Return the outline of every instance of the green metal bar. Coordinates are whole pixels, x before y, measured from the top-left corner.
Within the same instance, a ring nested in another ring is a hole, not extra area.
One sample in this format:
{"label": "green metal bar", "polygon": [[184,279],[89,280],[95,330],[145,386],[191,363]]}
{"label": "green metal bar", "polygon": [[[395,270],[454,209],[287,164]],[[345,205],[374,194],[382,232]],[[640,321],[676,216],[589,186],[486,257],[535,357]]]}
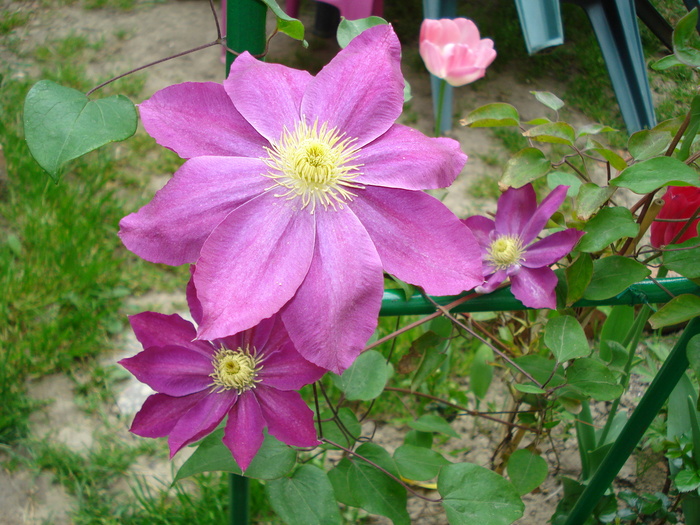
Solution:
{"label": "green metal bar", "polygon": [[[226,0],[226,39],[227,47],[238,53],[247,51],[254,55],[263,55],[266,45],[266,24],[267,6],[259,0]],[[248,525],[250,521],[249,511],[250,503],[250,483],[248,478],[234,474],[229,475],[229,524],[234,525]],[[236,55],[227,52],[226,57],[226,76]]]}
{"label": "green metal bar", "polygon": [[614,479],[663,405],[689,365],[686,353],[686,347],[689,340],[700,333],[700,318],[695,318],[689,322],[681,337],[669,355],[661,369],[654,379],[618,437],[575,505],[564,525],[583,525],[602,496]]}
{"label": "green metal bar", "polygon": [[[646,280],[631,286],[616,296],[603,300],[596,301],[583,299],[575,303],[573,307],[584,307],[610,305],[626,305],[664,303],[669,301],[674,296],[691,293],[700,296],[700,286],[685,278],[666,278],[654,281]],[[435,311],[435,307],[422,296],[417,294],[407,301],[402,291],[393,289],[385,291],[379,316],[416,315],[429,314]],[[473,312],[522,310],[527,309],[522,303],[515,298],[508,287],[496,291],[490,294],[476,297],[454,308],[452,312]],[[444,306],[458,299],[460,296],[433,297],[436,303]]]}

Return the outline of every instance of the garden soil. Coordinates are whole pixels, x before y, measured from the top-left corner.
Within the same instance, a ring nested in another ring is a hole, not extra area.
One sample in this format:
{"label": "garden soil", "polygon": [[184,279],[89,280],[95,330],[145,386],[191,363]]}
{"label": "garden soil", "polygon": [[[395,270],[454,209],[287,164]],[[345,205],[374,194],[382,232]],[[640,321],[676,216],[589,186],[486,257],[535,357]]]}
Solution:
{"label": "garden soil", "polygon": [[[100,9],[87,10],[75,5],[36,8],[27,25],[14,31],[21,54],[0,48],[0,65],[10,76],[38,75],[38,65],[26,58],[33,47],[47,45],[70,35],[82,35],[92,43],[100,43],[100,50],[87,66],[88,75],[99,80],[216,39],[216,32],[211,12],[205,0],[138,3],[132,11]],[[487,130],[462,128],[457,121],[475,107],[491,102],[508,102],[517,107],[524,120],[544,115],[546,110],[529,92],[537,89],[563,94],[563,87],[546,78],[519,83],[517,72],[505,70],[455,91],[455,128],[447,134],[458,140],[470,158],[462,174],[448,191],[437,194],[461,217],[495,210],[495,183],[508,156],[502,142]],[[45,406],[32,416],[32,438],[49,438],[87,455],[107,433],[111,439],[134,441],[127,429],[133,415],[149,392],[146,386],[126,379],[119,384],[113,400],[95,414],[84,411],[77,399],[76,387],[88,379],[75,374],[50,376],[31,381],[28,392]],[[12,472],[0,471],[0,524],[7,525],[50,523],[56,525],[67,524],[76,501],[49,474],[19,469]],[[518,525],[540,525],[548,522],[561,495],[561,475],[576,477],[579,469],[575,439],[560,435],[554,441],[539,443],[540,452],[556,469],[536,493],[525,496],[526,512]],[[147,69],[141,100],[170,84],[186,81],[221,81],[224,73],[219,47],[213,47]],[[451,444],[457,452],[456,458],[490,466],[493,447],[503,438],[503,427],[485,420],[458,418],[453,425],[464,438]],[[296,67],[317,68],[327,62],[339,50],[333,41],[309,35],[310,51],[283,35],[277,35],[270,45],[269,59]],[[429,77],[417,61],[415,49],[404,49],[412,64],[403,68],[412,89],[412,99],[403,118],[404,122],[430,135],[433,123]],[[653,457],[643,469],[635,459],[629,462],[618,479],[620,486],[642,491],[658,490],[665,476],[664,464]],[[145,457],[130,471],[160,489],[170,484],[173,468],[168,462]],[[184,310],[185,306],[182,295],[152,294],[134,300],[127,310],[133,311],[135,303],[166,313]],[[391,451],[401,444],[405,430],[381,422],[367,423],[363,430]],[[440,506],[412,497],[409,509],[414,524],[446,524]],[[118,359],[135,354],[140,348],[131,334],[114,339],[114,348],[105,355],[102,365],[113,365]],[[150,180],[146,191],[152,193],[168,180],[168,173],[143,173]],[[490,401],[496,406],[505,406],[505,389],[494,384]],[[130,493],[128,479],[114,482],[114,498]],[[586,118],[571,111],[565,117],[574,124],[583,124]],[[31,4],[5,1],[2,8],[25,9]],[[301,13],[307,29],[313,26],[313,11]],[[389,523],[381,518],[371,518],[371,523]],[[431,498],[437,494],[416,488]],[[0,459],[5,459],[8,453],[0,451]],[[636,475],[642,469],[646,476]]]}

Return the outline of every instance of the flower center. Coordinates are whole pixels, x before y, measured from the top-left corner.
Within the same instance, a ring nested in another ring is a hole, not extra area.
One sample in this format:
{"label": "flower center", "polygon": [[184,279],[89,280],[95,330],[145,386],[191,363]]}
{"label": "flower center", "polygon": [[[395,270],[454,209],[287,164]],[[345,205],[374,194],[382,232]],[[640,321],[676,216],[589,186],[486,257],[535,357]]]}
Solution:
{"label": "flower center", "polygon": [[511,235],[506,235],[500,237],[493,241],[489,247],[486,260],[498,269],[506,269],[513,265],[517,264],[521,261],[524,251],[521,239],[517,236]]}
{"label": "flower center", "polygon": [[258,374],[262,368],[261,361],[257,357],[254,351],[251,355],[250,350],[241,348],[234,350],[227,349],[222,347],[215,355],[212,361],[214,371],[210,376],[213,382],[214,391],[222,392],[226,390],[234,389],[240,394],[255,387],[255,385],[262,380],[257,378]]}
{"label": "flower center", "polygon": [[313,215],[319,203],[325,209],[343,209],[343,202],[350,201],[356,195],[350,189],[362,189],[362,186],[353,181],[362,173],[358,170],[361,165],[354,162],[360,149],[352,145],[355,139],[345,138],[334,128],[329,129],[327,123],[323,123],[319,128],[317,120],[310,128],[303,120],[298,122],[294,131],[290,132],[285,128],[280,141],[268,147],[269,158],[263,160],[271,170],[266,176],[272,179],[276,184],[267,189],[278,188],[282,191],[274,196],[301,200],[301,209],[308,208]]}

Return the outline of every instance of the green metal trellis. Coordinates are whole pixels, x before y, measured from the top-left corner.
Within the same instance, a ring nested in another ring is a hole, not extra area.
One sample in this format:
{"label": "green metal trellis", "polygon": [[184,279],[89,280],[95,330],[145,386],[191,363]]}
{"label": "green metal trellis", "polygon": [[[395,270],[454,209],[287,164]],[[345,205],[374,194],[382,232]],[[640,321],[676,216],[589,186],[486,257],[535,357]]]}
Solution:
{"label": "green metal trellis", "polygon": [[[586,520],[625,462],[689,365],[686,355],[686,347],[689,340],[700,333],[700,317],[691,320],[637,407],[567,518],[565,525],[582,525]],[[263,54],[265,47],[265,28],[267,8],[261,0],[227,0],[227,46],[238,53],[248,50],[253,55]],[[672,297],[686,293],[700,295],[700,286],[684,278],[670,278],[657,281],[644,281],[634,285],[614,297],[601,301],[583,300],[573,306],[628,305],[663,303],[669,301]],[[418,294],[406,301],[401,291],[389,290],[385,292],[380,315],[387,316],[431,314],[435,311],[434,305]],[[526,308],[506,288],[485,296],[476,297],[456,307],[453,311],[464,312],[521,310]],[[249,482],[247,478],[232,474],[230,478],[230,524],[235,525],[246,525],[250,522],[249,511]],[[458,297],[435,297],[435,301],[442,306],[452,303]],[[228,52],[226,70],[228,71],[235,56]]]}

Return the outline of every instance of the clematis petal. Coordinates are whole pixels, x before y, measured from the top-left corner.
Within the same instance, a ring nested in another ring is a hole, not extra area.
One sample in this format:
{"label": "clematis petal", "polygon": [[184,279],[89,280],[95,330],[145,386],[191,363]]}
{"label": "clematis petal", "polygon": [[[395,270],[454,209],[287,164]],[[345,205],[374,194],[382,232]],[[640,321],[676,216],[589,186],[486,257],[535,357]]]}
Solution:
{"label": "clematis petal", "polygon": [[390,26],[383,24],[369,28],[356,37],[325,66],[309,84],[302,100],[301,113],[310,125],[317,119],[345,133],[346,137],[358,139],[354,146],[363,146],[386,132],[401,114],[403,107],[403,76],[400,69],[401,48],[397,37]]}
{"label": "clematis petal", "polygon": [[272,350],[265,348],[265,358],[262,369],[259,375],[265,385],[281,390],[297,390],[319,379],[328,371],[309,362],[298,353],[291,340],[287,339],[287,343]]}
{"label": "clematis petal", "polygon": [[495,229],[495,221],[484,216],[475,215],[461,221],[471,230],[471,231],[482,250],[482,253],[487,253],[489,247],[492,241],[491,234]]}
{"label": "clematis petal", "polygon": [[556,298],[555,289],[558,281],[556,276],[551,269],[547,267],[537,268],[530,268],[522,267],[520,271],[515,275],[511,276],[511,289],[514,296],[526,306],[538,309],[545,308],[556,309]]}
{"label": "clematis petal", "polygon": [[151,347],[160,347],[170,345],[178,345],[203,355],[210,355],[210,345],[206,342],[193,340],[196,338],[196,328],[189,322],[176,314],[168,315],[152,312],[143,312],[129,317],[129,321],[136,337],[145,349]]}
{"label": "clematis petal", "polygon": [[438,200],[423,192],[368,186],[351,204],[352,211],[356,214],[372,238],[385,270],[404,281],[421,286],[431,295],[453,295],[483,283],[482,266],[479,247],[470,230]]}
{"label": "clematis petal", "polygon": [[204,314],[198,332],[199,339],[211,339],[223,337],[248,329],[280,310],[294,294],[306,275],[313,255],[314,235],[314,215],[305,212],[297,213],[290,204],[267,192],[232,211],[217,227],[204,244],[194,275],[194,281]]}
{"label": "clematis petal", "polygon": [[256,395],[266,422],[269,434],[288,445],[304,447],[312,447],[319,444],[314,423],[314,414],[305,403],[297,391],[281,391],[261,385],[257,390]]}
{"label": "clematis petal", "polygon": [[315,364],[339,374],[353,363],[375,330],[383,293],[383,281],[382,264],[372,241],[360,222],[348,208],[333,212],[316,214],[316,242],[313,259],[306,278],[281,314],[290,337],[303,357]]}
{"label": "clematis petal", "polygon": [[217,393],[210,393],[188,411],[182,415],[170,433],[168,441],[171,458],[183,447],[204,437],[213,431],[223,419],[236,401],[238,396],[234,390]]}
{"label": "clematis petal", "polygon": [[209,393],[205,392],[199,392],[188,396],[176,397],[158,393],[148,397],[135,417],[130,429],[131,432],[142,437],[156,438],[168,435],[181,417],[204,398]]}
{"label": "clematis petal", "polygon": [[445,138],[430,138],[411,128],[395,124],[389,130],[376,140],[362,148],[358,160],[363,166],[363,175],[357,179],[359,183],[378,186],[399,188],[414,190],[442,188],[451,185],[466,163],[467,157],[461,150],[458,141]]}
{"label": "clematis petal", "polygon": [[152,201],[137,212],[129,215],[121,220],[119,235],[127,248],[148,261],[173,265],[179,265],[196,261],[203,243],[215,227],[235,208],[262,192],[269,184],[269,180],[260,174],[268,170],[259,159],[236,157],[197,157],[186,162],[163,188],[157,192]]}
{"label": "clematis petal", "polygon": [[552,216],[560,207],[567,195],[568,186],[560,185],[550,192],[542,201],[535,211],[521,227],[521,240],[525,246],[537,237]]}
{"label": "clematis petal", "polygon": [[189,395],[206,389],[213,383],[209,376],[213,371],[212,359],[214,354],[213,349],[208,355],[175,345],[168,345],[161,347],[150,347],[134,356],[120,360],[119,363],[141,381],[160,393],[178,397]]}
{"label": "clematis petal", "polygon": [[[526,225],[537,209],[536,195],[531,183],[519,188],[509,188],[499,197],[495,221],[495,226],[496,232],[500,235],[520,235],[523,228]],[[535,235],[539,234],[540,228]]]}
{"label": "clematis petal", "polygon": [[529,268],[537,268],[555,263],[570,252],[585,232],[571,228],[563,231],[556,232],[536,242],[527,248],[524,254],[524,258],[521,262],[522,265]]}
{"label": "clematis petal", "polygon": [[497,288],[508,278],[508,274],[506,270],[498,270],[486,278],[486,281],[474,290],[478,293],[485,294],[493,292]]}
{"label": "clematis petal", "polygon": [[264,437],[263,430],[266,424],[256,396],[251,390],[242,394],[230,412],[227,420],[223,442],[231,451],[236,462],[243,471],[247,469],[262,444]]}
{"label": "clematis petal", "polygon": [[305,89],[313,77],[308,72],[290,68],[277,64],[263,62],[252,57],[248,52],[243,52],[232,64],[229,77],[224,82],[224,87],[237,109],[254,128],[269,141],[278,141],[282,135],[285,128],[290,131],[294,130],[300,118],[300,102]]}
{"label": "clematis petal", "polygon": [[145,129],[161,145],[171,149],[184,158],[203,156],[230,156],[261,157],[265,155],[264,147],[268,143],[240,114],[231,101],[222,85],[214,82],[199,83],[189,82],[167,87],[157,92],[149,99],[139,105],[139,113]]}

